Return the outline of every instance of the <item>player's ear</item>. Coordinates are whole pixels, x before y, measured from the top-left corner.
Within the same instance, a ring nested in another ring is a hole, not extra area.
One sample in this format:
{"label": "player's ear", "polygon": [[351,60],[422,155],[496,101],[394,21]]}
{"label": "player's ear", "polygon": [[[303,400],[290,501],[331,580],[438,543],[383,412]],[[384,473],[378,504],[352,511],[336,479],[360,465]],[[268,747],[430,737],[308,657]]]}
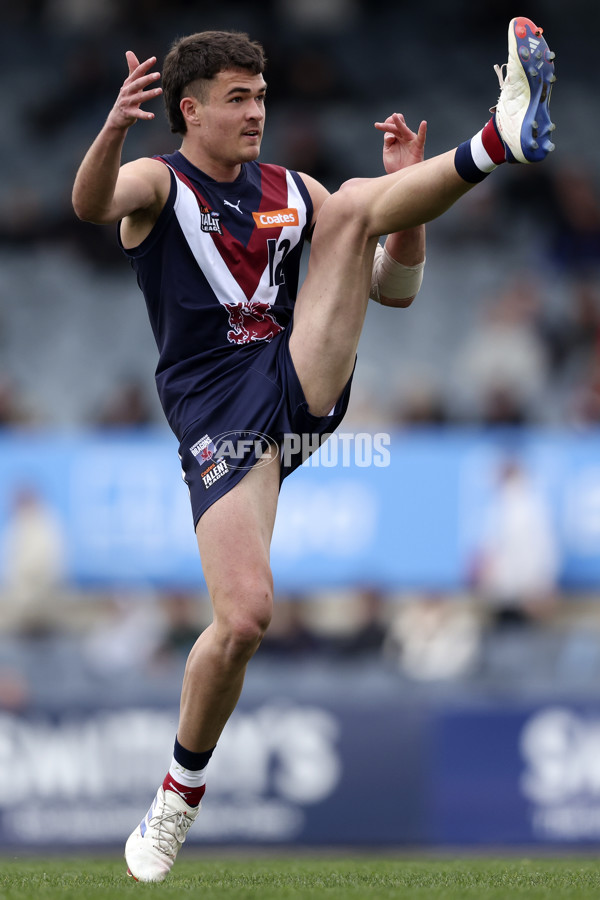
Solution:
{"label": "player's ear", "polygon": [[193,125],[201,125],[201,114],[200,116],[201,105],[197,98],[191,97],[184,97],[180,103],[180,109],[186,122]]}

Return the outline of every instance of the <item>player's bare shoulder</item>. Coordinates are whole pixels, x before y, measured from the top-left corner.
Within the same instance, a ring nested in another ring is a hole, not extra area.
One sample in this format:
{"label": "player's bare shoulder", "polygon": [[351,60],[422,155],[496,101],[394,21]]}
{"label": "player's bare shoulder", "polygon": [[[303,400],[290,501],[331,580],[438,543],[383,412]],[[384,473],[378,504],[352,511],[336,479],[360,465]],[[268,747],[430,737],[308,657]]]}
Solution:
{"label": "player's bare shoulder", "polygon": [[159,159],[144,157],[125,164],[121,167],[117,184],[117,191],[127,203],[128,212],[123,215],[121,225],[121,239],[125,248],[130,249],[139,245],[150,233],[168,199],[171,183],[170,169]]}

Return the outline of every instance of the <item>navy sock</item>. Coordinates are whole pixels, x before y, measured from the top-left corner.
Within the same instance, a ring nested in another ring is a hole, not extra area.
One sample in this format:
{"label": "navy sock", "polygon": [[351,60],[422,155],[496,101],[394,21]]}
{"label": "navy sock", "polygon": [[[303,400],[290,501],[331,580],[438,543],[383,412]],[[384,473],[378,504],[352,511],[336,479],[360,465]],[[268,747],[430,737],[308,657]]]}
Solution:
{"label": "navy sock", "polygon": [[214,747],[207,751],[196,753],[188,750],[181,745],[176,736],[174,747],[173,755],[175,759],[183,768],[194,771],[204,769],[208,763],[214,751]]}

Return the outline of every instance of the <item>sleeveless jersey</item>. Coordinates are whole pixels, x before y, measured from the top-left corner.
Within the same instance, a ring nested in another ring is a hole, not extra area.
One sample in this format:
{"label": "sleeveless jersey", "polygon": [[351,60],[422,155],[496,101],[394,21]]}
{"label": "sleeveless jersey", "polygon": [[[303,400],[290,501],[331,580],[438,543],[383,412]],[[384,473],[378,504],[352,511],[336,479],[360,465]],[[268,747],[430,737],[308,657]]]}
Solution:
{"label": "sleeveless jersey", "polygon": [[235,182],[217,182],[195,167],[179,152],[157,158],[170,167],[171,185],[169,197],[149,236],[136,248],[123,250],[130,259],[146,301],[149,316],[159,353],[156,380],[159,396],[169,424],[179,439],[191,424],[216,409],[234,381],[238,384],[263,348],[290,326],[298,285],[300,257],[313,212],[311,198],[299,175],[280,166],[254,162],[244,163]]}

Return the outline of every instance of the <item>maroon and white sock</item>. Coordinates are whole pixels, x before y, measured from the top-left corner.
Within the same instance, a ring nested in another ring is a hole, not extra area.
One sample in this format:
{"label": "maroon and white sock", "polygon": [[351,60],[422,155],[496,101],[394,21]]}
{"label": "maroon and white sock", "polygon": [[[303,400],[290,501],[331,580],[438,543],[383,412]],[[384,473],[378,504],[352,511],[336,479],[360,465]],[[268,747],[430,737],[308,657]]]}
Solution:
{"label": "maroon and white sock", "polygon": [[493,115],[483,128],[470,140],[463,143],[457,148],[454,161],[456,169],[461,178],[469,183],[479,183],[499,165],[506,161],[506,153],[504,145],[495,124]]}
{"label": "maroon and white sock", "polygon": [[[163,784],[163,789],[172,791],[180,795],[188,805],[193,807],[199,805],[205,792],[206,787],[204,780],[201,785],[191,786],[175,779],[170,770],[165,777]],[[182,777],[178,772],[178,780]]]}
{"label": "maroon and white sock", "polygon": [[197,752],[191,751],[182,746],[176,736],[171,764],[163,783],[164,790],[170,790],[180,795],[189,806],[198,806],[205,792],[206,770],[210,759],[214,751],[214,747],[207,751]]}

